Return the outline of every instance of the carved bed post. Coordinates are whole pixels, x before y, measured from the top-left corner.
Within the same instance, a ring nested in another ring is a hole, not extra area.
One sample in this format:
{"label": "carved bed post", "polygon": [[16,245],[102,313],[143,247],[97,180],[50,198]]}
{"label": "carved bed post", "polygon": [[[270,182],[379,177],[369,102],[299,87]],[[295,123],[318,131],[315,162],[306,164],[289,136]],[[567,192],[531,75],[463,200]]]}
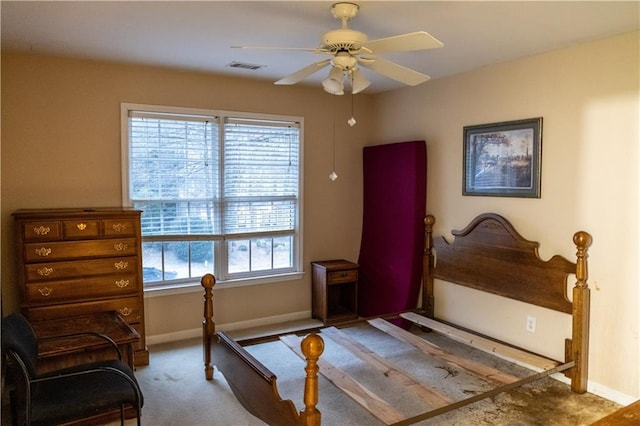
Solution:
{"label": "carved bed post", "polygon": [[589,329],[590,291],[587,281],[588,277],[588,268],[587,261],[588,255],[587,251],[592,242],[592,236],[585,231],[580,231],[574,234],[573,240],[577,248],[576,276],[577,280],[573,289],[573,318],[571,352],[571,360],[575,361],[571,383],[571,390],[577,393],[584,393],[587,389],[588,363]]}
{"label": "carved bed post", "polygon": [[301,349],[307,362],[305,369],[306,373],[304,392],[304,399],[305,409],[300,412],[299,423],[302,426],[321,426],[321,414],[316,407],[318,400],[318,370],[319,372],[318,360],[324,349],[324,340],[318,335],[313,333],[306,336],[301,343]]}
{"label": "carved bed post", "polygon": [[432,251],[433,243],[432,237],[433,233],[433,226],[435,223],[435,217],[432,215],[427,215],[424,220],[425,226],[425,245],[423,259],[423,278],[422,301],[422,308],[427,317],[433,318],[435,313],[434,310],[434,296],[433,291],[434,281],[433,276],[434,260]]}
{"label": "carved bed post", "polygon": [[206,380],[213,380],[213,368],[211,362],[211,349],[212,339],[215,333],[215,323],[213,319],[213,309],[212,290],[215,284],[215,277],[211,274],[205,274],[201,280],[201,284],[204,289],[204,308],[203,331],[203,340],[204,358],[205,374]]}

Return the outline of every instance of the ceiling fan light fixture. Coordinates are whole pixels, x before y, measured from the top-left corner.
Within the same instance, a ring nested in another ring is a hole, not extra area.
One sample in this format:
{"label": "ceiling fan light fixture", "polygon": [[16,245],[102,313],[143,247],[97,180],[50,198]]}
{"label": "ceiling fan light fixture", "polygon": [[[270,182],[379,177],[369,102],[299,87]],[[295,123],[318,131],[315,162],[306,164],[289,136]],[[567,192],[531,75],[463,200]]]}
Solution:
{"label": "ceiling fan light fixture", "polygon": [[[336,2],[331,7],[332,15],[342,23],[340,28],[325,32],[322,36],[320,46],[312,48],[271,48],[304,51],[330,56],[332,58],[313,63],[275,82],[278,85],[290,85],[295,84],[309,77],[318,71],[330,65],[338,70],[332,70],[329,76],[323,82],[324,91],[336,95],[344,95],[344,75],[348,75],[353,80],[352,71],[360,67],[366,68],[372,72],[397,81],[409,86],[414,86],[429,81],[429,76],[377,56],[382,53],[404,52],[430,49],[443,47],[443,43],[424,31],[418,31],[370,40],[366,34],[348,27],[347,23],[359,13],[359,5],[351,2]],[[371,84],[364,77],[356,76],[350,85],[352,94],[358,93],[366,89]],[[267,47],[253,46],[231,46],[235,47],[263,49]],[[339,71],[342,75],[338,76]]]}
{"label": "ceiling fan light fixture", "polygon": [[372,83],[367,80],[359,69],[355,69],[350,72],[351,74],[352,94],[356,94],[361,92],[367,88]]}
{"label": "ceiling fan light fixture", "polygon": [[330,71],[328,77],[322,82],[324,90],[329,93],[335,95],[344,95],[344,86],[343,84],[344,74],[342,69],[338,67],[333,67]]}

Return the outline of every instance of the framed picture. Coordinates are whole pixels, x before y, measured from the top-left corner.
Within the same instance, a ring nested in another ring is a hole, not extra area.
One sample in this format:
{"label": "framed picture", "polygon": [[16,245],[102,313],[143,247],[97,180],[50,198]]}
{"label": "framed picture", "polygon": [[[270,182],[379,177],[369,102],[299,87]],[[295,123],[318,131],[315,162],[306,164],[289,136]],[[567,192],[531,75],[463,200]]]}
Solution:
{"label": "framed picture", "polygon": [[537,118],[470,126],[464,126],[463,195],[540,198],[541,184],[542,117]]}

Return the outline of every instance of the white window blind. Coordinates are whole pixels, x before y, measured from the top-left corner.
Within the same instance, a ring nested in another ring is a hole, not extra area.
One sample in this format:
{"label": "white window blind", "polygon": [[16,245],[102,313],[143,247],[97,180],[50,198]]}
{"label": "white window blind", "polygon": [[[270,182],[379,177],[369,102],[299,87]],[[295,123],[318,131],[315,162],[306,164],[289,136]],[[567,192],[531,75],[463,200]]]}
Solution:
{"label": "white window blind", "polygon": [[126,122],[123,114],[123,135],[125,139],[123,163],[127,171],[124,181],[125,203],[142,210],[143,268],[145,287],[186,282],[207,272],[213,272],[220,283],[230,279],[266,277],[300,271],[301,200],[301,120],[288,120],[262,115],[216,111],[206,114],[201,110],[177,108],[136,105],[126,109]]}
{"label": "white window blind", "polygon": [[129,193],[137,208],[141,208],[144,212],[142,216],[142,231],[144,236],[159,235],[173,235],[220,234],[218,139],[218,126],[216,117],[202,117],[132,112],[130,116],[130,143],[129,158],[130,166]]}
{"label": "white window blind", "polygon": [[298,191],[299,127],[294,123],[272,123],[230,120],[225,124],[224,153],[224,187],[225,213],[224,228],[225,234],[238,234],[287,230],[292,231],[296,228],[297,197]]}

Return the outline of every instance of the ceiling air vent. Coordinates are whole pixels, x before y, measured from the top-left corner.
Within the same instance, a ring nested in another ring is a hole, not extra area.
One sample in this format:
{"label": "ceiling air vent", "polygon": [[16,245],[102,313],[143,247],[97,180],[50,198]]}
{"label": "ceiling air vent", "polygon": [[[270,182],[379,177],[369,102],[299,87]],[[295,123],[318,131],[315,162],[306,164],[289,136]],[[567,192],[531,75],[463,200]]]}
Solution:
{"label": "ceiling air vent", "polygon": [[265,65],[261,65],[246,63],[234,61],[227,65],[228,67],[233,68],[252,70],[257,70],[262,68],[266,66]]}

